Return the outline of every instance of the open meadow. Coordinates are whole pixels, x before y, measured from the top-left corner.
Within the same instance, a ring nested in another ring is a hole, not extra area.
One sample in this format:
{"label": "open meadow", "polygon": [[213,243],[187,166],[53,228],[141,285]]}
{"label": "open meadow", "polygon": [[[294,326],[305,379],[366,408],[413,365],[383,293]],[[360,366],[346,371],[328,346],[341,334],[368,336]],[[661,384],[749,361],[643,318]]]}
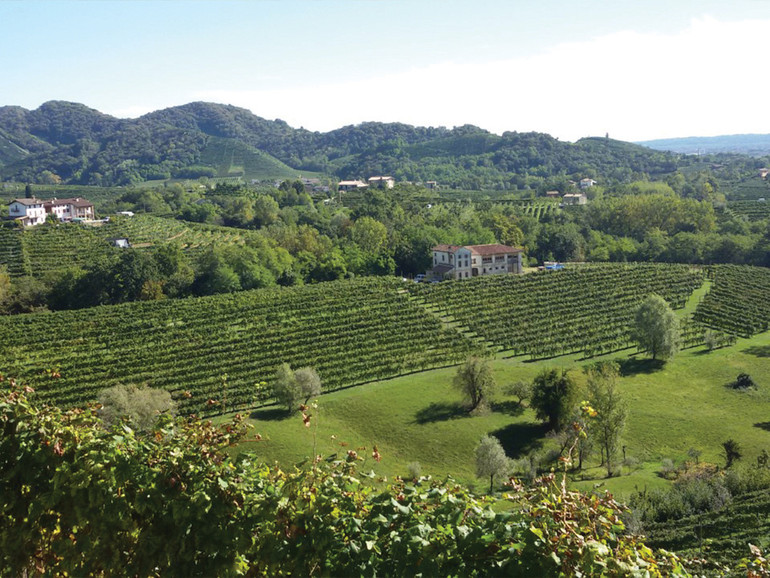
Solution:
{"label": "open meadow", "polygon": [[[378,463],[369,458],[366,465],[382,476],[408,475],[410,463],[418,462],[423,475],[450,476],[469,484],[476,484],[474,450],[483,434],[493,434],[501,440],[509,457],[519,459],[534,451],[542,456],[555,445],[531,409],[520,407],[515,399],[498,394],[490,412],[472,417],[462,407],[461,394],[451,386],[455,368],[443,368],[365,385],[320,396],[308,429],[298,414],[289,417],[283,409],[271,405],[252,412],[254,427],[264,437],[251,448],[268,462],[277,461],[287,467],[315,454],[328,455],[358,448],[368,457],[374,444],[384,458]],[[709,352],[704,347],[685,350],[664,365],[648,360],[631,349],[603,357],[620,363],[622,374],[620,388],[630,407],[623,443],[629,464],[618,477],[608,478],[594,457],[584,472],[575,474],[576,486],[589,490],[597,484],[623,497],[637,488],[662,486],[669,483],[660,475],[662,459],[684,462],[691,447],[702,451],[701,460],[722,464],[721,443],[732,437],[744,447],[744,461],[753,463],[762,450],[770,447],[770,332],[748,339],[741,339],[733,346]],[[498,385],[522,379],[530,380],[544,368],[558,366],[572,370],[579,379],[587,361],[565,356],[556,359],[532,362],[497,357],[492,364]],[[749,373],[759,385],[756,391],[739,392],[727,386],[739,373]]]}

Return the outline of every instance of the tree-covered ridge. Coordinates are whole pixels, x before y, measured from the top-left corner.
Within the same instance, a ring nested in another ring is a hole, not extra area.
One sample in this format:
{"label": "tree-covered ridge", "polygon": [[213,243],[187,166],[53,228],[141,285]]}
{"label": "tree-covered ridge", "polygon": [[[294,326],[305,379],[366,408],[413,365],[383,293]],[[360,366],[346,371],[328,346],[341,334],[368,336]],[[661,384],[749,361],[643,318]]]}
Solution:
{"label": "tree-covered ridge", "polygon": [[278,165],[253,168],[238,175],[250,178],[272,178],[286,176],[279,164],[300,172],[317,172],[340,178],[357,178],[389,173],[399,180],[419,181],[436,180],[452,188],[489,189],[526,187],[528,177],[582,178],[595,176],[625,182],[640,174],[663,175],[691,163],[692,159],[606,138],[591,138],[568,144],[545,134],[508,132],[500,136],[470,125],[451,128],[417,127],[399,123],[367,122],[323,133],[293,128],[281,120],[269,121],[235,106],[198,102],[150,113],[136,119],[116,119],[80,104],[52,100],[32,112],[19,107],[0,107],[0,176],[33,183],[45,178],[76,184],[121,185],[174,177],[227,176],[228,161],[206,153],[210,146],[222,146],[222,140],[271,157]]}

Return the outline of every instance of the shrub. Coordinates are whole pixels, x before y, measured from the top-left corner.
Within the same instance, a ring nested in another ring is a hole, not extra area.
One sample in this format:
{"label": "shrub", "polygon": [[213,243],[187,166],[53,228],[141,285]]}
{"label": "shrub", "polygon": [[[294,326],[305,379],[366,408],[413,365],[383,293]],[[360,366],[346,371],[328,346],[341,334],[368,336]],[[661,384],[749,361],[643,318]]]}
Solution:
{"label": "shrub", "polygon": [[127,419],[134,428],[143,431],[149,431],[157,421],[160,414],[167,413],[172,415],[176,414],[176,406],[168,391],[143,386],[127,385],[117,385],[101,391],[98,398],[101,405],[98,414],[108,428],[113,426],[123,418]]}
{"label": "shrub", "polygon": [[751,388],[755,388],[756,384],[751,377],[751,376],[745,373],[740,373],[737,377],[735,381],[730,384],[733,389],[740,389],[745,390]]}

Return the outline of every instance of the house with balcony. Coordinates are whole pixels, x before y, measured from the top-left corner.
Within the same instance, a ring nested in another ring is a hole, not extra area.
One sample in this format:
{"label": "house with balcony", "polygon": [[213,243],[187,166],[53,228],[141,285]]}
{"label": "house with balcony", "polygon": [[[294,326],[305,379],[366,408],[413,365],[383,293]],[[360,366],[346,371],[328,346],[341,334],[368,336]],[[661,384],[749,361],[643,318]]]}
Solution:
{"label": "house with balcony", "polygon": [[509,273],[519,274],[523,272],[522,257],[523,249],[499,244],[457,246],[451,245],[438,245],[432,248],[433,260],[433,265],[427,276],[432,280],[461,279],[487,275]]}
{"label": "house with balcony", "polygon": [[15,220],[25,227],[33,226],[44,223],[46,219],[46,212],[44,206],[44,201],[38,199],[34,198],[21,198],[15,199],[9,203],[9,217]]}

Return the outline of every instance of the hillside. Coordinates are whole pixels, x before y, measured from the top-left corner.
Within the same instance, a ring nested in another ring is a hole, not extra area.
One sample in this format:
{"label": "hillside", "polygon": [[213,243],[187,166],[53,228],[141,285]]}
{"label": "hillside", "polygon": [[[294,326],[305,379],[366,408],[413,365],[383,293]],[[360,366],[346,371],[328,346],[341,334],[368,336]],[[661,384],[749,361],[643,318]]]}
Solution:
{"label": "hillside", "polygon": [[[629,348],[629,319],[637,305],[652,291],[665,295],[675,307],[682,308],[692,291],[702,285],[702,274],[686,266],[613,264],[570,269],[557,273],[521,276],[491,276],[424,287],[395,278],[374,277],[273,290],[257,290],[202,298],[131,303],[55,313],[0,317],[0,328],[7,336],[0,348],[7,371],[37,387],[45,398],[69,405],[92,400],[98,388],[117,383],[147,383],[170,390],[177,398],[192,383],[196,389],[184,405],[187,411],[203,414],[221,411],[205,404],[210,397],[219,398],[223,387],[232,407],[248,407],[271,398],[271,379],[281,361],[318,367],[328,391],[431,367],[456,364],[471,351],[498,352],[539,360],[578,352],[585,358]],[[699,308],[700,320],[710,327],[744,335],[767,330],[770,311],[766,305],[768,291],[763,269],[726,267],[718,270],[712,294]],[[704,344],[703,327],[688,325],[684,346]],[[56,366],[62,377],[52,381],[46,371]],[[266,382],[268,387],[259,396],[255,383]],[[602,315],[595,315],[596,303],[606,303]],[[530,323],[520,324],[525,315]]]}
{"label": "hillside", "polygon": [[42,184],[59,181],[71,184],[111,186],[174,178],[221,177],[237,176],[246,179],[276,179],[317,172],[340,178],[358,178],[376,174],[392,174],[398,180],[418,181],[437,180],[454,189],[499,189],[525,187],[528,178],[598,176],[623,181],[635,174],[664,175],[690,160],[629,143],[602,138],[587,138],[574,143],[562,142],[546,134],[507,132],[500,136],[470,125],[451,128],[417,127],[399,123],[367,122],[322,133],[293,128],[281,120],[265,120],[240,107],[199,102],[153,112],[136,119],[118,119],[76,103],[51,101],[32,111],[13,106],[0,107],[0,178]]}

